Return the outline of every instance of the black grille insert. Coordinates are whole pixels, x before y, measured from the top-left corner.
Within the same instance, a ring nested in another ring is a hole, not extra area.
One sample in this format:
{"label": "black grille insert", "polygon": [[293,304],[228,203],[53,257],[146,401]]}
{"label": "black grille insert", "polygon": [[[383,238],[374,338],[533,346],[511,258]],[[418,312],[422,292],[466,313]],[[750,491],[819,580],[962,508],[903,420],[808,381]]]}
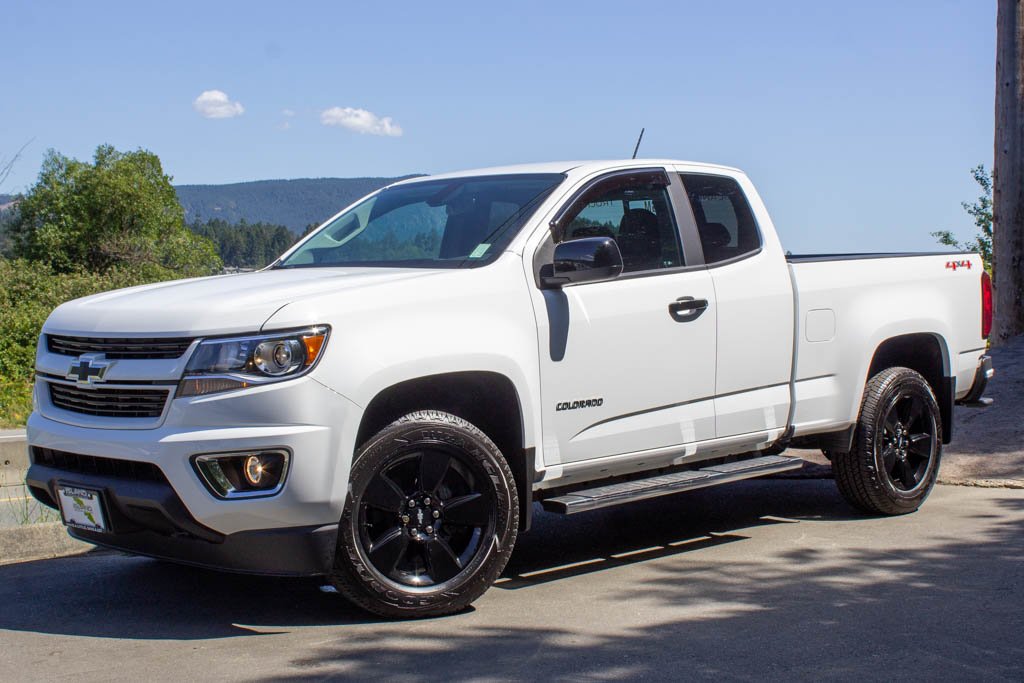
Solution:
{"label": "black grille insert", "polygon": [[193,340],[189,338],[96,338],[47,335],[47,344],[50,352],[62,355],[77,356],[87,353],[101,353],[110,359],[176,359],[183,355]]}
{"label": "black grille insert", "polygon": [[32,463],[72,473],[91,474],[140,481],[167,482],[166,478],[158,466],[149,463],[85,455],[32,446]]}
{"label": "black grille insert", "polygon": [[121,387],[115,388],[96,388],[50,382],[49,386],[51,402],[55,407],[78,413],[99,416],[133,418],[158,418],[162,413],[169,393],[167,389],[141,389]]}

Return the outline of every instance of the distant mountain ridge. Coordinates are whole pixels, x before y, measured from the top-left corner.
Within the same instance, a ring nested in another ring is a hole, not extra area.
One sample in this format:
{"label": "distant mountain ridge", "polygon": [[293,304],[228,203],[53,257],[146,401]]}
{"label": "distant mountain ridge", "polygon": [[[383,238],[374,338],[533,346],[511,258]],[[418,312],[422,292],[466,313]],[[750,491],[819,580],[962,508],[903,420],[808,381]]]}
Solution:
{"label": "distant mountain ridge", "polygon": [[318,178],[283,180],[267,180],[215,185],[179,185],[175,187],[188,223],[213,219],[222,219],[230,223],[246,222],[282,225],[299,234],[311,223],[320,223],[357,199],[379,188],[399,180],[419,176],[417,174],[392,178],[378,177],[354,178]]}

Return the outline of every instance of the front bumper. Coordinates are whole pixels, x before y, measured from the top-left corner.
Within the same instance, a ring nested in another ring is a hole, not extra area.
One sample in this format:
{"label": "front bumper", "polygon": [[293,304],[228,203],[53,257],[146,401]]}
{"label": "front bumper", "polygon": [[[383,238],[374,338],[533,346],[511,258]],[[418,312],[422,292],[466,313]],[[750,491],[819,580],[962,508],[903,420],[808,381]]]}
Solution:
{"label": "front bumper", "polygon": [[[243,531],[225,535],[206,527],[194,519],[158,469],[126,466],[125,462],[106,459],[62,457],[44,449],[34,448],[26,482],[33,495],[42,503],[57,508],[57,487],[64,484],[100,491],[109,532],[96,532],[73,528],[67,529],[72,536],[87,542],[133,553],[216,569],[260,574],[304,576],[325,574],[329,571],[336,542],[337,524]],[[108,472],[104,474],[82,472],[83,465]]]}
{"label": "front bumper", "polygon": [[[328,567],[346,494],[351,452],[360,412],[354,404],[309,377],[237,392],[174,400],[162,425],[155,429],[91,428],[60,422],[34,412],[26,430],[33,461],[27,477],[32,494],[53,507],[58,484],[76,485],[102,491],[110,523],[109,534],[70,529],[72,536],[97,544],[141,554],[227,570],[275,574],[322,574]],[[271,497],[224,500],[208,490],[190,462],[196,454],[285,448],[293,454],[282,490]],[[65,454],[55,459],[49,453]]]}

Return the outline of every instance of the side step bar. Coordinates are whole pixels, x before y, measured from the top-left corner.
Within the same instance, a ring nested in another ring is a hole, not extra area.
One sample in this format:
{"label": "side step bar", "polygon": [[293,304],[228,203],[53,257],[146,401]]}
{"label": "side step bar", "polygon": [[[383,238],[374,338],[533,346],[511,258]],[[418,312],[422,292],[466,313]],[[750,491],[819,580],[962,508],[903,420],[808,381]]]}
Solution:
{"label": "side step bar", "polygon": [[775,455],[765,456],[692,470],[678,472],[646,479],[623,482],[569,493],[541,501],[543,508],[549,512],[568,515],[650,498],[722,484],[801,468],[804,463],[800,458]]}

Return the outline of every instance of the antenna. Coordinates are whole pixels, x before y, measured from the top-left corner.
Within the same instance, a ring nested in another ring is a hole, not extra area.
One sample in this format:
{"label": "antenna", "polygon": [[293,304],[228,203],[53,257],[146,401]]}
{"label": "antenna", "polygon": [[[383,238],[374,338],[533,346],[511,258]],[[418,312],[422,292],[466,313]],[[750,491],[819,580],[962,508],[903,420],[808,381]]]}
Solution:
{"label": "antenna", "polygon": [[644,134],[645,128],[642,128],[633,152],[632,159],[635,159],[636,157]]}

